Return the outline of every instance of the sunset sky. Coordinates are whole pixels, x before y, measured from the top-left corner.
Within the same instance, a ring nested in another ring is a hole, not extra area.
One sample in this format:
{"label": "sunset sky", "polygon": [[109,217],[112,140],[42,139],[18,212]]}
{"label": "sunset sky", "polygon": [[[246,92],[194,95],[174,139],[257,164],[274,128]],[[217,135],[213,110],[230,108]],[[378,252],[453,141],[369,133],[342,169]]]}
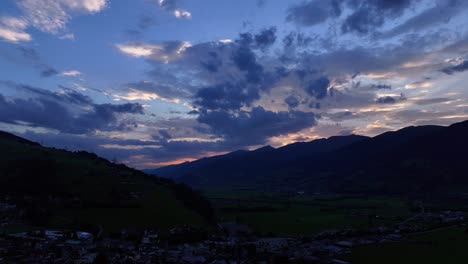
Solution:
{"label": "sunset sky", "polygon": [[151,168],[241,149],[254,149],[264,145],[280,146],[294,142],[338,135],[360,134],[370,136],[412,125],[447,125],[468,118],[468,0],[314,0],[310,1],[240,0],[1,0],[0,5],[0,129],[50,146],[76,150],[87,150],[137,168]]}

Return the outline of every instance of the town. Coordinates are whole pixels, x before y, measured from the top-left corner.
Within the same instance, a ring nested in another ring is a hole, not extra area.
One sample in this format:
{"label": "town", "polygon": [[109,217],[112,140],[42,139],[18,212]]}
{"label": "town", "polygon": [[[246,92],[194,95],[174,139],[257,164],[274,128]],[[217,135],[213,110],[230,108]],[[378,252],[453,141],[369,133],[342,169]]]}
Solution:
{"label": "town", "polygon": [[2,201],[0,205],[1,218],[0,239],[0,263],[164,263],[215,263],[219,264],[242,263],[321,263],[344,264],[349,262],[343,259],[352,252],[354,247],[369,244],[404,241],[408,235],[456,227],[465,227],[464,213],[455,211],[444,211],[436,213],[420,212],[392,227],[375,227],[364,230],[345,229],[341,230],[327,230],[310,237],[258,237],[252,228],[234,222],[218,224],[217,229],[212,231],[182,226],[166,230],[147,230],[125,229],[117,233],[103,235],[103,231],[98,228],[94,230],[72,230],[29,227],[29,231],[14,232],[7,227],[26,225],[22,222],[19,208],[10,201]]}

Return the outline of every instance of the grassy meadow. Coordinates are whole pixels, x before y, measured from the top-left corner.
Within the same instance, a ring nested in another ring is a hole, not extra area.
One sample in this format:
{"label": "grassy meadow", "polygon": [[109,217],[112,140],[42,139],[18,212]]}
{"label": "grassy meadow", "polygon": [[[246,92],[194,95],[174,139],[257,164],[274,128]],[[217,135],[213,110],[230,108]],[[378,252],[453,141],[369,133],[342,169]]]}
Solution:
{"label": "grassy meadow", "polygon": [[[258,193],[246,191],[240,192],[208,192],[204,194],[211,200],[216,210],[219,220],[225,222],[233,221],[251,226],[261,233],[282,236],[314,235],[323,230],[352,228],[357,229],[363,229],[373,226],[382,226],[391,225],[412,214],[406,201],[389,197],[349,197],[333,195],[289,195],[270,193]],[[370,222],[368,215],[375,215],[380,216]]]}

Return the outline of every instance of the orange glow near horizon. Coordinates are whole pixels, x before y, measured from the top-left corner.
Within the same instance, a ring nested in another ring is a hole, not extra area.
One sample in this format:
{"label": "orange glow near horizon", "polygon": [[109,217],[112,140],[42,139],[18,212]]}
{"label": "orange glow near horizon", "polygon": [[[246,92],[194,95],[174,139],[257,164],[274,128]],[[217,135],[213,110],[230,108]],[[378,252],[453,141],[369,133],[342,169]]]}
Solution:
{"label": "orange glow near horizon", "polygon": [[155,161],[143,155],[139,155],[133,156],[128,159],[124,161],[124,163],[133,165],[134,167],[144,169],[148,169],[161,167],[180,164],[185,162],[189,162],[197,160],[206,157],[210,157],[225,154],[229,152],[205,152],[200,154],[193,157],[185,157],[172,160],[168,161]]}

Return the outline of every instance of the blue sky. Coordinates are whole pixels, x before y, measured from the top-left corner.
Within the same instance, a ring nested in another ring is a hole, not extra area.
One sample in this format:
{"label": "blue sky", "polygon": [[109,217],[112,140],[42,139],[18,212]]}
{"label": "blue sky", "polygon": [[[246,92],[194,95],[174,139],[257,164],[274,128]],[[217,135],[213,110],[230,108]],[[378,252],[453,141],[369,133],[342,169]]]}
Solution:
{"label": "blue sky", "polygon": [[93,151],[105,157],[139,168],[156,167],[240,149],[252,149],[268,144],[276,147],[297,141],[306,141],[335,135],[360,134],[370,136],[412,125],[446,125],[468,118],[468,92],[465,85],[468,80],[468,2],[460,0],[301,0],[297,1],[249,0],[131,0],[6,0],[0,2],[0,129],[55,147]]}

